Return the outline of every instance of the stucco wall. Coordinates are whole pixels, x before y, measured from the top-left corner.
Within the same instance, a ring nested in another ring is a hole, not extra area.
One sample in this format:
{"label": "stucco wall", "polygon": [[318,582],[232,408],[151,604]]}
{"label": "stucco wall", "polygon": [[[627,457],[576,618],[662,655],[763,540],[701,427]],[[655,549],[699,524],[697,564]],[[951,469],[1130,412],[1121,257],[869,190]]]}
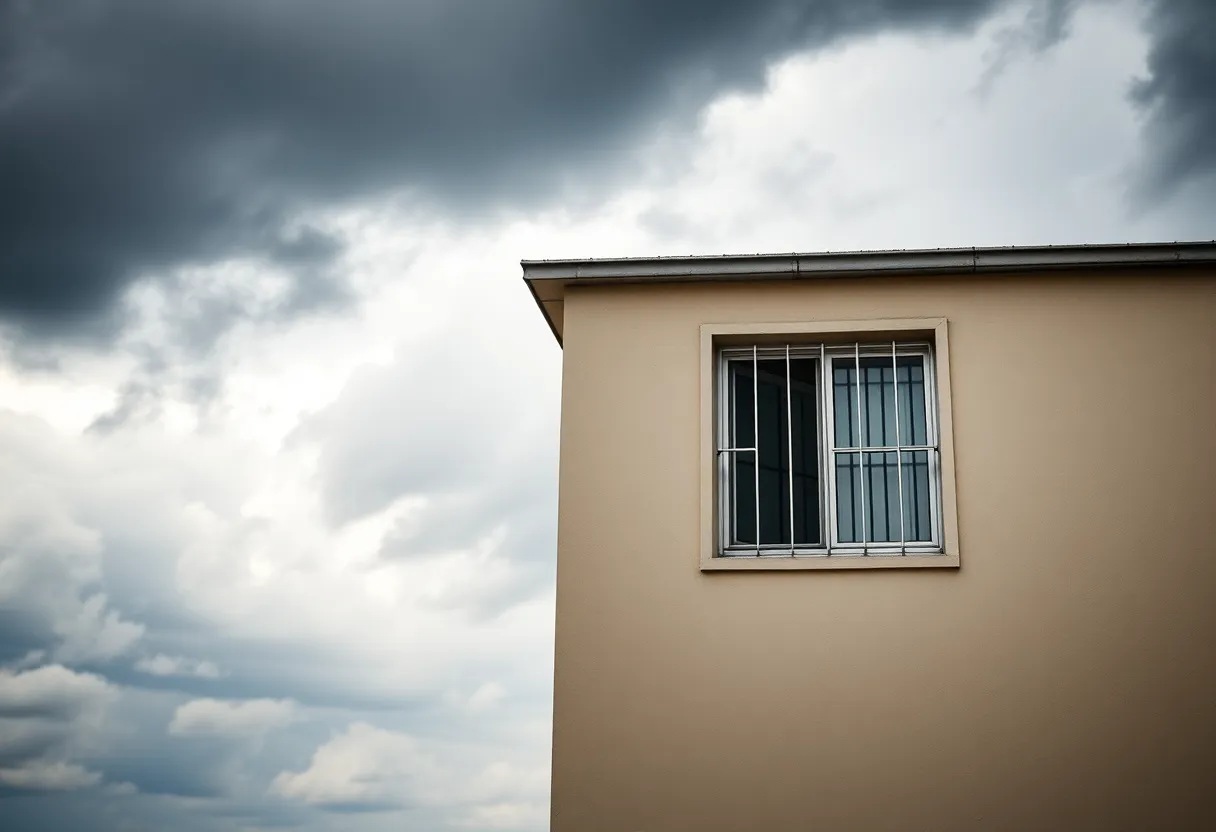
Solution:
{"label": "stucco wall", "polygon": [[[566,294],[557,607],[553,796],[553,831],[896,830],[1216,828],[1216,277],[1189,273],[843,280],[786,283],[574,288]],[[699,570],[699,325],[708,322],[941,316],[949,319],[961,569],[706,573]]]}

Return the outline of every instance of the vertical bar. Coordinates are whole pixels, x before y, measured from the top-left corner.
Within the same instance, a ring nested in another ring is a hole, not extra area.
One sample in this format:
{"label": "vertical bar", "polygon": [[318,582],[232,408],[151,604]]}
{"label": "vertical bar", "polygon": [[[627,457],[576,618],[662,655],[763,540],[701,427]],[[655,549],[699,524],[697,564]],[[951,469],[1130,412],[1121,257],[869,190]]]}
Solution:
{"label": "vertical bar", "polygon": [[792,380],[790,358],[790,348],[788,343],[785,348],[786,379],[787,419],[787,448],[788,470],[789,507],[790,555],[794,557],[795,547],[794,494],[793,450],[792,443]]}
{"label": "vertical bar", "polygon": [[902,473],[902,459],[900,427],[899,386],[896,342],[892,340],[892,358],[894,393],[894,397],[897,467],[897,475],[899,494],[900,551],[901,556],[906,555],[906,537],[904,513],[904,503]]}
{"label": "vertical bar", "polygon": [[[737,463],[737,453],[729,453],[728,473],[730,484],[730,518],[727,525],[727,534],[724,538],[732,544],[740,537],[739,532],[738,496],[739,482]],[[723,359],[726,370],[723,376],[729,386],[730,407],[728,411],[729,427],[729,447],[738,448],[736,395],[737,386],[735,382],[735,376],[731,375],[730,364]]]}
{"label": "vertical bar", "polygon": [[[868,555],[868,537],[866,528],[867,514],[866,510],[865,451],[858,452],[859,460],[859,473],[861,489],[861,526],[863,549],[863,555]],[[857,437],[858,447],[867,447],[862,437],[862,409],[860,359],[860,343],[855,341],[855,362],[856,384],[857,419],[858,433]]]}
{"label": "vertical bar", "polygon": [[[835,418],[834,412],[829,415],[831,387],[829,387],[834,381],[826,361],[826,345],[821,342],[819,346],[819,371],[820,387],[817,406],[819,410],[816,416],[816,423],[820,441],[818,490],[820,498],[819,529],[820,539],[825,548],[827,555],[831,556],[832,543],[836,517],[834,471],[835,455],[832,449],[834,440],[829,437],[829,430],[834,430]],[[828,423],[829,417],[832,421],[830,428]]]}
{"label": "vertical bar", "polygon": [[939,415],[939,383],[935,344],[931,344],[925,354],[923,393],[925,397],[926,419],[926,444],[933,446],[933,450],[926,454],[926,472],[929,488],[928,494],[931,538],[944,551],[945,542],[941,503],[942,498],[941,441]]}
{"label": "vertical bar", "polygon": [[753,419],[754,477],[755,525],[756,547],[756,556],[760,555],[761,538],[760,505],[759,489],[760,483],[759,475],[760,463],[759,439],[760,427],[758,417],[758,362],[757,345],[753,344]]}

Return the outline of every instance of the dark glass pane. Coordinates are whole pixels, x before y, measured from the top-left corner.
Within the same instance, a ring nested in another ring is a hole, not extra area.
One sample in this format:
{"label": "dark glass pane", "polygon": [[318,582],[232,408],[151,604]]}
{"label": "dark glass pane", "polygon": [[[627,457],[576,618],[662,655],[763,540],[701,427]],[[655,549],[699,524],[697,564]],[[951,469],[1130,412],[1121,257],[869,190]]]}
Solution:
{"label": "dark glass pane", "polygon": [[930,489],[929,452],[925,451],[903,452],[902,458],[905,540],[911,542],[932,540]]}
{"label": "dark glass pane", "polygon": [[731,425],[731,442],[733,448],[754,447],[753,423],[754,419],[753,398],[754,387],[751,361],[739,361],[729,363],[732,390]]}
{"label": "dark glass pane", "polygon": [[[932,538],[929,463],[929,451],[903,452],[901,461],[894,452],[840,453],[836,455],[835,470],[837,494],[837,535],[840,543],[899,543],[901,539],[900,514],[900,501],[902,497],[904,522],[902,533],[904,542],[929,542]],[[901,466],[903,486],[902,495],[899,487]]]}
{"label": "dark glass pane", "polygon": [[[755,495],[754,484],[755,458],[753,453],[742,452],[730,454],[732,473],[732,513],[733,521],[732,542],[755,544]],[[730,425],[731,446],[737,448],[754,447],[753,370],[751,361],[733,361],[728,364],[731,390]]]}
{"label": "dark glass pane", "polygon": [[862,494],[860,470],[860,454],[852,453],[837,453],[834,464],[836,481],[837,535],[840,543],[862,543]]}
{"label": "dark glass pane", "polygon": [[[843,357],[833,359],[834,425],[836,447],[892,447],[898,445],[927,444],[927,431],[923,358],[919,356],[900,356],[894,365],[889,357],[870,357],[859,359]],[[899,377],[899,433],[896,432],[896,397],[895,378],[897,368]],[[858,368],[861,380],[858,390]]]}
{"label": "dark glass pane", "polygon": [[833,400],[835,404],[834,421],[834,444],[838,447],[857,447],[857,431],[858,427],[855,365],[852,360],[834,359],[832,363],[833,369]]}
{"label": "dark glass pane", "polygon": [[734,526],[732,537],[734,543],[741,543],[755,545],[755,517],[754,462],[750,453],[732,454],[736,459],[733,478],[734,486],[732,497],[734,504],[733,510]]}
{"label": "dark glass pane", "polygon": [[929,445],[925,404],[926,400],[925,378],[923,358],[919,356],[902,356],[898,359],[900,411],[900,445]]}
{"label": "dark glass pane", "polygon": [[[820,539],[815,369],[813,360],[792,359],[789,373],[795,387],[791,396],[786,377],[785,357],[778,359],[765,358],[757,362],[758,376],[754,378],[750,359],[729,362],[732,392],[731,423],[734,447],[752,447],[753,436],[758,432],[758,454],[750,452],[732,453],[733,542],[746,545],[756,545],[756,480],[759,484],[759,529],[761,545],[790,545],[791,478],[793,482],[793,528],[795,543],[818,543]],[[791,435],[793,439],[793,469],[791,477]],[[753,423],[759,426],[754,434]]]}
{"label": "dark glass pane", "polygon": [[871,542],[899,542],[901,534],[900,521],[900,501],[897,454],[889,453],[865,453],[865,464],[867,539]]}
{"label": "dark glass pane", "polygon": [[881,543],[900,540],[897,454],[893,453],[836,454],[838,539],[843,543]]}
{"label": "dark glass pane", "polygon": [[818,544],[822,542],[820,517],[819,458],[820,439],[817,420],[819,395],[817,361],[812,359],[795,359],[790,362],[790,390],[792,415],[794,511],[794,541],[799,544]]}
{"label": "dark glass pane", "polygon": [[762,544],[788,543],[788,495],[786,469],[787,450],[786,439],[785,364],[783,360],[759,360],[758,367],[760,384],[758,390],[758,440],[760,503],[760,538]]}

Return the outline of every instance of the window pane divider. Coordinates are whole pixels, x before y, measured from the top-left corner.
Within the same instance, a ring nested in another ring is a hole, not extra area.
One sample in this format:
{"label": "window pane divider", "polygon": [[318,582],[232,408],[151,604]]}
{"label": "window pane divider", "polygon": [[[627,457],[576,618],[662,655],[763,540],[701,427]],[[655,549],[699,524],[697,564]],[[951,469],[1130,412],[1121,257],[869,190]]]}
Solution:
{"label": "window pane divider", "polygon": [[[874,453],[885,452],[889,453],[896,450],[897,446],[893,445],[887,445],[885,446],[841,447],[834,448],[835,452],[840,453],[859,453],[863,452]],[[908,451],[934,451],[938,450],[938,446],[934,445],[909,445],[905,446],[898,446],[899,450]],[[738,449],[741,450],[751,450],[749,449]]]}

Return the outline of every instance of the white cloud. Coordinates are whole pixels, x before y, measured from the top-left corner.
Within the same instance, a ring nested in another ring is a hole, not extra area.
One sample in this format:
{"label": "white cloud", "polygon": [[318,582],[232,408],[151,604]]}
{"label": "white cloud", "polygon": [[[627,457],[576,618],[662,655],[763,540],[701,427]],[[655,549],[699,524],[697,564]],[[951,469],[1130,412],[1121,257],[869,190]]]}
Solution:
{"label": "white cloud", "polygon": [[977,87],[1001,41],[1027,12],[1028,4],[1014,4],[968,39],[934,34],[861,39],[824,52],[796,55],[771,67],[762,92],[722,96],[704,111],[696,142],[680,148],[651,178],[619,196],[609,210],[616,228],[637,222],[651,237],[639,246],[609,253],[703,253],[1098,242],[1209,236],[1203,213],[1168,204],[1139,213],[1129,201],[1130,173],[1145,150],[1140,141],[1141,120],[1127,98],[1131,82],[1144,71],[1148,42],[1139,28],[1137,3],[1086,4],[1078,8],[1067,40],[1045,51],[1019,50],[1004,57],[1002,73]]}
{"label": "white cloud", "polygon": [[58,665],[50,665],[16,673],[0,668],[0,718],[40,716],[69,720],[80,718],[83,713],[94,711],[111,703],[116,695],[116,689],[99,676],[87,673],[79,673]]}
{"label": "white cloud", "polygon": [[170,656],[163,654],[156,655],[139,659],[135,665],[135,669],[140,672],[159,677],[190,677],[208,679],[217,679],[224,675],[220,668],[213,661],[199,660],[178,656]]}
{"label": "white cloud", "polygon": [[460,825],[478,829],[529,830],[547,828],[549,817],[549,806],[542,802],[507,802],[475,807],[462,821]]}
{"label": "white cloud", "polygon": [[[26,467],[41,462],[26,443],[43,439],[46,434],[28,419],[10,418],[0,446],[0,478],[24,484],[0,502],[0,603],[38,623],[55,643],[49,652],[55,662],[69,663],[107,661],[125,653],[144,635],[144,625],[126,620],[110,607],[107,595],[97,588],[102,578],[102,538],[99,530],[79,522],[50,477],[54,472],[45,466]],[[22,476],[22,472],[36,470],[36,476]],[[25,440],[22,446],[13,446],[13,441]]]}
{"label": "white cloud", "polygon": [[76,757],[97,751],[104,718],[108,709],[117,697],[118,690],[97,675],[75,672],[58,664],[19,672],[0,670],[0,760],[0,784],[16,789],[36,791],[63,791],[87,788],[102,784],[102,775],[74,761]]}
{"label": "white cloud", "polygon": [[108,600],[104,593],[97,593],[85,598],[68,619],[55,621],[54,630],[62,641],[52,654],[56,661],[70,663],[111,660],[125,653],[143,636],[145,629],[143,624],[123,620],[117,611],[107,608]]}
{"label": "white cloud", "polygon": [[99,772],[90,771],[79,765],[60,761],[50,762],[36,760],[27,762],[17,767],[0,767],[0,783],[11,788],[38,791],[67,791],[97,786],[102,782],[102,776]]}
{"label": "white cloud", "polygon": [[417,802],[442,801],[445,787],[438,762],[407,734],[380,729],[362,722],[357,722],[316,750],[307,769],[300,772],[282,772],[272,782],[271,793],[321,807],[399,807]]}
{"label": "white cloud", "polygon": [[468,705],[473,712],[478,713],[492,709],[506,698],[507,692],[503,686],[496,682],[489,682],[482,685],[469,696]]}
{"label": "white cloud", "polygon": [[478,686],[470,694],[458,691],[449,691],[445,696],[446,703],[456,711],[475,716],[491,712],[499,708],[507,696],[507,691],[503,685],[495,681],[489,681]]}
{"label": "white cloud", "polygon": [[205,698],[190,701],[177,708],[168,729],[169,734],[181,736],[216,735],[239,737],[255,736],[289,724],[299,718],[299,706],[292,700],[259,699],[240,701],[228,701]]}
{"label": "white cloud", "polygon": [[[548,815],[548,766],[543,763],[529,765],[501,760],[485,763],[485,749],[469,750],[357,722],[316,749],[306,770],[281,772],[271,784],[270,794],[318,807],[339,810],[383,810],[428,808],[440,811],[453,825],[500,829],[543,829]],[[497,689],[489,685],[478,688],[482,697],[497,698]]]}

